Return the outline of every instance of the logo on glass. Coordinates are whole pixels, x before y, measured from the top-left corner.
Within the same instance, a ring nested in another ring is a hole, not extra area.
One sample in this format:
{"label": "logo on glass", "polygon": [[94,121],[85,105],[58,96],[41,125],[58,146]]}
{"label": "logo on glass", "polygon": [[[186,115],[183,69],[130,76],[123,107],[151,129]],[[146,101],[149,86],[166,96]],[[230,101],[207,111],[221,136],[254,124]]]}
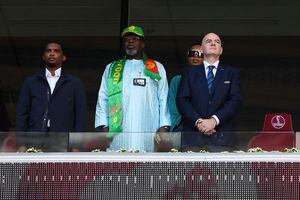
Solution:
{"label": "logo on glass", "polygon": [[285,120],[283,116],[279,115],[275,115],[271,120],[271,123],[274,128],[279,129],[283,128],[285,124]]}

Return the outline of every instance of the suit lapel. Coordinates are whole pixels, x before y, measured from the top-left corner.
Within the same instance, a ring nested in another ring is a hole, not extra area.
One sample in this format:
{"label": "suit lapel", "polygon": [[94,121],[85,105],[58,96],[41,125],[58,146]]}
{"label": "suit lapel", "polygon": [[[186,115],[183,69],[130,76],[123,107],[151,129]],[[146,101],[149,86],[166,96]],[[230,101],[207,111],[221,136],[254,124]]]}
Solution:
{"label": "suit lapel", "polygon": [[200,72],[199,76],[201,80],[202,81],[206,81],[206,76],[204,68],[204,66],[202,63],[199,67],[199,74]]}
{"label": "suit lapel", "polygon": [[203,91],[203,89],[205,89],[204,90],[207,94],[209,93],[208,88],[206,75],[205,71],[204,64],[201,64],[199,67],[199,74],[197,79],[201,82],[199,84],[201,87],[202,85],[206,87],[202,87],[204,88],[202,89],[200,90]]}
{"label": "suit lapel", "polygon": [[202,88],[199,89],[201,90],[199,91],[204,92],[207,94],[206,97],[208,94],[208,89],[206,76],[205,71],[204,64],[203,64],[199,65],[199,66],[197,78],[198,82],[199,81],[197,85]]}
{"label": "suit lapel", "polygon": [[215,90],[220,82],[220,81],[223,76],[222,74],[223,74],[225,70],[223,66],[222,67],[221,63],[219,63],[215,77],[213,82],[212,91],[212,95],[215,91]]}
{"label": "suit lapel", "polygon": [[62,72],[61,75],[55,86],[53,93],[51,96],[54,96],[62,85],[67,81],[68,81],[68,79]]}

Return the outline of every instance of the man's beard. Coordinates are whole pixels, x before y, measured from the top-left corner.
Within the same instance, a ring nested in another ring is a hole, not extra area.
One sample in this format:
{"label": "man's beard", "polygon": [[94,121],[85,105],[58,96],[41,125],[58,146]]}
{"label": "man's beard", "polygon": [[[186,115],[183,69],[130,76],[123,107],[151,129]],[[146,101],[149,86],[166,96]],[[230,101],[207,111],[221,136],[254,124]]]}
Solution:
{"label": "man's beard", "polygon": [[127,55],[132,56],[136,55],[138,52],[138,50],[136,49],[127,49],[125,50]]}
{"label": "man's beard", "polygon": [[56,67],[56,63],[47,63],[47,66],[50,68],[55,68]]}
{"label": "man's beard", "polygon": [[47,67],[52,68],[56,68],[57,66],[57,64],[56,63],[48,62],[46,63]]}

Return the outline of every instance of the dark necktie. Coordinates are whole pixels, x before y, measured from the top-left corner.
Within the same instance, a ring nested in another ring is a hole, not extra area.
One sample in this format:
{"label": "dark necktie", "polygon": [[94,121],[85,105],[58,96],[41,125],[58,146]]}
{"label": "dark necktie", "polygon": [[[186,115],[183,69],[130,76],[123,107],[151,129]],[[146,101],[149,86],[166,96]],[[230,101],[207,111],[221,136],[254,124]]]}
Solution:
{"label": "dark necktie", "polygon": [[214,67],[215,66],[212,65],[208,66],[208,70],[209,68],[207,76],[207,81],[209,93],[211,93],[213,83],[214,77],[213,71]]}

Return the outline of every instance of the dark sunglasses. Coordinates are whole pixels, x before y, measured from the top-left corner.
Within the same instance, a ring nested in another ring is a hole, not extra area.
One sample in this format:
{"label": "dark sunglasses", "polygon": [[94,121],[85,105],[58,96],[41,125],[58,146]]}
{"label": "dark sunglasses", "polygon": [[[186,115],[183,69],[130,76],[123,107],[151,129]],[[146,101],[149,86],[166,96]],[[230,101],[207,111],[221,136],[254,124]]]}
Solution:
{"label": "dark sunglasses", "polygon": [[198,50],[189,50],[188,53],[188,57],[194,57],[195,56],[201,58],[202,57],[202,53]]}

